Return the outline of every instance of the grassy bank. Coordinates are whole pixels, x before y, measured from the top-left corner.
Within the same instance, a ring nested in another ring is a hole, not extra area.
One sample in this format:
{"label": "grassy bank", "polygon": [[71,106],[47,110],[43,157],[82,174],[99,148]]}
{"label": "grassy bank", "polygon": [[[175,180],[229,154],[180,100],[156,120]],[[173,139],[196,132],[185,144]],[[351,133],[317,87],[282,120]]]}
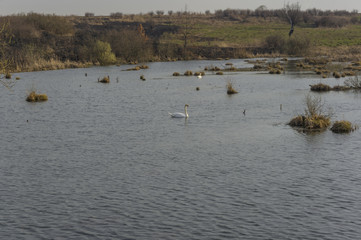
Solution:
{"label": "grassy bank", "polygon": [[65,68],[151,61],[162,61],[190,59],[204,59],[288,56],[326,56],[335,60],[350,61],[361,61],[361,14],[339,11],[322,12],[312,16],[312,11],[303,11],[301,19],[295,27],[293,35],[289,36],[290,23],[282,17],[281,10],[266,10],[262,13],[255,11],[241,11],[221,10],[214,13],[199,13],[181,12],[164,14],[160,12],[134,15],[114,14],[107,16],[63,16],[45,15],[33,13],[0,17],[0,25],[7,23],[12,37],[9,46],[5,51],[8,58],[13,60],[12,71],[26,71],[45,70]]}

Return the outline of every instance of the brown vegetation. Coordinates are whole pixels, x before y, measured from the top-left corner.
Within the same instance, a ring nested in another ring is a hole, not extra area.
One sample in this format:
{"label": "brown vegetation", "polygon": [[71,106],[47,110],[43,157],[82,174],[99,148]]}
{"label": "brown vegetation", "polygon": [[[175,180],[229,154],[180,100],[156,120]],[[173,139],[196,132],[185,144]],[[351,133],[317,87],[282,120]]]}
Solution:
{"label": "brown vegetation", "polygon": [[319,97],[312,97],[311,95],[307,95],[305,100],[306,106],[304,115],[299,115],[293,118],[289,123],[290,126],[295,127],[296,127],[308,130],[319,130],[326,129],[331,124],[330,117],[331,119],[330,114],[325,114],[324,111],[324,103],[323,103],[321,98]]}
{"label": "brown vegetation", "polygon": [[98,79],[98,82],[105,83],[110,83],[110,77],[109,76],[105,76],[101,79]]}
{"label": "brown vegetation", "polygon": [[[284,9],[269,10],[265,8],[258,8],[254,10],[238,10],[234,9],[218,10],[213,14],[208,11],[204,13],[178,12],[169,11],[167,16],[162,10],[152,14],[124,14],[119,12],[113,13],[108,16],[97,16],[87,12],[85,17],[77,16],[60,16],[32,13],[0,17],[0,24],[8,22],[13,37],[5,56],[12,58],[12,64],[11,68],[15,71],[29,71],[121,63],[155,61],[169,61],[187,59],[209,59],[289,55],[305,56],[306,54],[336,57],[345,60],[360,61],[361,53],[359,37],[354,26],[360,24],[360,16],[357,12],[337,11],[324,11],[316,9],[301,11],[297,4],[287,4]],[[328,43],[330,38],[328,34],[330,27],[337,30],[342,27],[353,31],[344,38]],[[291,38],[287,36],[290,19],[297,28]],[[224,71],[238,71],[230,64]],[[361,66],[354,65],[351,70],[361,70]],[[315,26],[321,28],[321,35],[314,30]],[[324,40],[319,37],[328,36]]]}
{"label": "brown vegetation", "polygon": [[233,87],[233,85],[231,81],[228,81],[226,86],[227,90],[227,94],[230,95],[238,93]]}
{"label": "brown vegetation", "polygon": [[34,91],[31,91],[28,96],[27,95],[26,101],[31,102],[36,102],[47,101],[48,99],[47,95],[45,94],[38,94]]}
{"label": "brown vegetation", "polygon": [[336,121],[331,128],[331,131],[335,133],[349,133],[355,130],[356,130],[356,126],[354,126],[351,122],[344,120],[340,121]]}

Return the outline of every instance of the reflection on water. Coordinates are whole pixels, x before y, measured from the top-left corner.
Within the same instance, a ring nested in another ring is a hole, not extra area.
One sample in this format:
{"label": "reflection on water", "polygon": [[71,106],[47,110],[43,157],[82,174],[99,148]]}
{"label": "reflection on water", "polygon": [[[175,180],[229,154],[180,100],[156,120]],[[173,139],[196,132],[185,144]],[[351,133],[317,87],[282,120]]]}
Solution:
{"label": "reflection on water", "polygon": [[[285,124],[295,115],[304,111],[304,97],[309,91],[309,85],[321,81],[318,75],[295,72],[290,60],[286,74],[276,75],[253,72],[232,73],[219,76],[209,72],[201,79],[194,77],[172,77],[173,72],[198,71],[207,66],[224,66],[225,61],[188,61],[190,62],[149,63],[150,69],[136,72],[121,71],[130,66],[108,67],[14,74],[21,77],[11,92],[0,87],[0,140],[0,236],[8,239],[230,239],[356,239],[361,235],[360,226],[361,165],[358,156],[361,138],[358,131],[345,135],[338,135],[328,131],[310,134],[296,131]],[[335,119],[345,119],[360,125],[361,114],[359,94],[350,92],[322,94],[322,98],[335,110]],[[49,101],[42,103],[29,103],[25,101],[25,93],[31,86],[48,95]],[[171,119],[167,113],[181,109],[188,103],[189,119]],[[239,93],[232,96],[226,95],[226,84],[229,79]],[[111,84],[99,84],[97,78],[110,75]],[[238,67],[249,66],[242,60],[228,60]],[[144,75],[147,81],[138,80],[140,75]],[[335,79],[326,79],[329,83],[333,85]]]}

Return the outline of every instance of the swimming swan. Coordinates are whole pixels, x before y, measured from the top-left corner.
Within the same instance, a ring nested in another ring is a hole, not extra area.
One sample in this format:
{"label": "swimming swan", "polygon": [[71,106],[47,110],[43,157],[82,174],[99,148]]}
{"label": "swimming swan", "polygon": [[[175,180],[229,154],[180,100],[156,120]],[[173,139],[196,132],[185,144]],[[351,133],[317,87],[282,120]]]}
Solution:
{"label": "swimming swan", "polygon": [[177,113],[169,113],[172,118],[188,118],[189,116],[187,112],[187,107],[189,107],[189,105],[187,104],[185,104],[184,109],[185,113],[175,112]]}

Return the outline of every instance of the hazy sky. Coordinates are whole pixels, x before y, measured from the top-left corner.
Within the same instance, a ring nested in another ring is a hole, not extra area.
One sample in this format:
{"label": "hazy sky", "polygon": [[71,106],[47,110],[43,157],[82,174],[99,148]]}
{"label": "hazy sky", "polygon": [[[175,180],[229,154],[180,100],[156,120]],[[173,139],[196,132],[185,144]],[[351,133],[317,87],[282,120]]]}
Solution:
{"label": "hazy sky", "polygon": [[[253,10],[264,4],[268,9],[278,9],[283,7],[284,3],[293,3],[298,1],[289,0],[215,0],[142,0],[0,0],[0,15],[8,15],[20,13],[26,13],[31,12],[62,15],[84,15],[85,12],[90,12],[96,15],[108,15],[113,12],[132,13],[147,13],[151,11],[162,10],[166,13],[168,10],[179,11],[184,11],[186,5],[188,10],[194,12],[203,12],[207,10],[213,11],[219,9],[251,9]],[[316,8],[326,10],[346,10],[351,11],[356,9],[361,13],[361,0],[299,0],[302,10],[312,8]]]}

